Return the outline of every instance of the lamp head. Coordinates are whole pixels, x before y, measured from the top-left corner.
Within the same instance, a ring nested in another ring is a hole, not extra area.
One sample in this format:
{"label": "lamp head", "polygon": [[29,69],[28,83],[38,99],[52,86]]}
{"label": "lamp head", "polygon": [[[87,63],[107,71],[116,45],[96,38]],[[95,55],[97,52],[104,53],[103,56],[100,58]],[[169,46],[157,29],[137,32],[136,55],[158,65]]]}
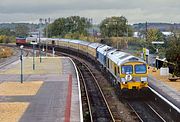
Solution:
{"label": "lamp head", "polygon": [[22,45],[21,44],[20,49],[23,49],[24,46]]}

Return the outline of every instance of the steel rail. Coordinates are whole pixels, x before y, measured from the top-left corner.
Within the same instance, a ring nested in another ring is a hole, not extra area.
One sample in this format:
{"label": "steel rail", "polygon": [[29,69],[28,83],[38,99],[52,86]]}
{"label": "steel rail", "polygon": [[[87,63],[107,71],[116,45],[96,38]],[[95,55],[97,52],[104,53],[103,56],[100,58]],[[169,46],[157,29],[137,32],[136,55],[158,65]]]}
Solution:
{"label": "steel rail", "polygon": [[149,108],[160,118],[163,122],[166,122],[166,120],[164,120],[164,119],[152,106],[146,103]]}
{"label": "steel rail", "polygon": [[128,105],[133,111],[138,118],[140,122],[144,122],[142,118],[140,117],[138,113],[128,101],[127,103]]}

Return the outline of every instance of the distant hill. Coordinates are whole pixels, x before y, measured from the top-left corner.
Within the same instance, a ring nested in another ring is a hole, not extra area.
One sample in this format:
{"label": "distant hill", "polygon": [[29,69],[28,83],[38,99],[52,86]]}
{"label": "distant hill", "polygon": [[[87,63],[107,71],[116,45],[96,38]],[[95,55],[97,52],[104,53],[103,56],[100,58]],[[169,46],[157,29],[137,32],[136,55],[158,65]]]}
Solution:
{"label": "distant hill", "polygon": [[37,24],[23,23],[0,23],[0,29],[4,28],[8,28],[12,30],[15,30],[15,27],[20,24],[23,25],[24,25],[28,26],[31,31],[34,31],[39,28],[39,25]]}
{"label": "distant hill", "polygon": [[[155,28],[160,30],[161,31],[169,31],[176,30],[180,30],[180,23],[173,23],[175,24],[167,23],[147,23],[147,28]],[[133,27],[135,31],[145,30],[146,26],[146,23],[139,23],[137,24],[133,24],[133,26],[131,27]]]}

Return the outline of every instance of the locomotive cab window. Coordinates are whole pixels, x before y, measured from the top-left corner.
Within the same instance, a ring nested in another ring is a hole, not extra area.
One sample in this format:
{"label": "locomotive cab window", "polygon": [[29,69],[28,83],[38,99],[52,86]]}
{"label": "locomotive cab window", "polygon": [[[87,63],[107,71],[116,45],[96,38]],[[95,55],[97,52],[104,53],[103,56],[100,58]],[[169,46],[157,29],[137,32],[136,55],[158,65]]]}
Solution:
{"label": "locomotive cab window", "polygon": [[52,45],[56,44],[55,43],[54,39],[52,42]]}
{"label": "locomotive cab window", "polygon": [[133,69],[132,65],[123,65],[121,68],[122,75],[123,74],[132,74],[133,70]]}
{"label": "locomotive cab window", "polygon": [[139,65],[135,65],[135,73],[139,74],[143,74],[147,72],[147,69],[145,64],[137,64]]}
{"label": "locomotive cab window", "polygon": [[109,67],[109,58],[108,60],[108,69]]}
{"label": "locomotive cab window", "polygon": [[117,74],[117,72],[116,67],[115,65],[114,72],[116,76]]}

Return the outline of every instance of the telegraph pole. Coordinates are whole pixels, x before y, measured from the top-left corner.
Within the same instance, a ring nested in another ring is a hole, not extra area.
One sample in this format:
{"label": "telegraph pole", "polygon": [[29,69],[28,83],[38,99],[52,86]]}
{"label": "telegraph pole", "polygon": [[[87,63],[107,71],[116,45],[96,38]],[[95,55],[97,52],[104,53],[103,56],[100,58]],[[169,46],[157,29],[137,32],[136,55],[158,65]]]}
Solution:
{"label": "telegraph pole", "polygon": [[128,36],[128,19],[127,21],[127,38]]}
{"label": "telegraph pole", "polygon": [[128,19],[127,22],[127,49],[128,47],[128,35],[129,37],[128,32]]}
{"label": "telegraph pole", "polygon": [[147,31],[148,33],[147,25],[147,21],[145,24],[146,33],[145,37],[146,35],[146,43],[147,41]]}

